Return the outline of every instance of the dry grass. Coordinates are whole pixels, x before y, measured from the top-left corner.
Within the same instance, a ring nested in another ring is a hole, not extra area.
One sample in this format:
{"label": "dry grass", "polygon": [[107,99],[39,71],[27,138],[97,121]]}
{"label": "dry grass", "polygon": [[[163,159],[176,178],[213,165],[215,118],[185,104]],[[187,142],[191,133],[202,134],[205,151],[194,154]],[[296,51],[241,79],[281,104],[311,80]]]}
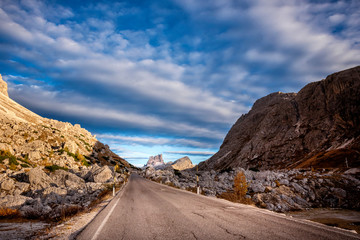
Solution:
{"label": "dry grass", "polygon": [[345,168],[360,167],[360,153],[354,150],[350,149],[335,149],[337,150],[332,150],[324,152],[321,152],[306,159],[296,166],[295,168],[308,168],[317,169],[321,168],[325,169],[338,168]]}
{"label": "dry grass", "polygon": [[61,221],[65,221],[69,219],[69,218],[74,216],[82,211],[84,209],[81,206],[77,205],[67,205],[69,206],[64,206],[61,210]]}
{"label": "dry grass", "polygon": [[197,193],[197,187],[187,187],[186,190],[194,193]]}
{"label": "dry grass", "polygon": [[165,185],[175,188],[178,188],[179,190],[179,187],[175,186],[176,185],[172,182],[167,182],[169,183],[165,183]]}
{"label": "dry grass", "polygon": [[244,198],[246,197],[239,199],[237,196],[232,190],[228,190],[227,192],[224,192],[216,196],[219,198],[227,200],[232,202],[245,204],[250,205],[254,205],[253,201],[249,198]]}

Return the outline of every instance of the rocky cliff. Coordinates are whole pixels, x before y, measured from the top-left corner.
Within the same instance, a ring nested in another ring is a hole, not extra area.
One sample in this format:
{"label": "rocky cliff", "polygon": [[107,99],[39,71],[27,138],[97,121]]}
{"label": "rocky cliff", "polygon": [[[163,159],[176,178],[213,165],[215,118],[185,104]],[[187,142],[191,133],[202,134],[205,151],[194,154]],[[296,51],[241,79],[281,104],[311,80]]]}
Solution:
{"label": "rocky cliff", "polygon": [[208,160],[199,164],[200,170],[213,169],[218,170],[236,167],[260,169],[311,168],[352,168],[360,166],[360,66],[354,68],[335,73],[320,81],[311,83],[307,85],[297,93],[273,93],[256,101],[250,111],[246,114],[241,116],[231,128],[218,152]]}
{"label": "rocky cliff", "polygon": [[150,156],[148,161],[146,165],[148,167],[153,166],[151,167],[156,167],[160,166],[165,165],[162,155],[163,154],[161,154],[154,156]]}
{"label": "rocky cliff", "polygon": [[[4,212],[17,213],[24,217],[35,218],[42,218],[58,220],[63,217],[71,215],[94,204],[108,191],[107,184],[114,182],[114,174],[118,183],[124,183],[128,175],[128,170],[132,167],[129,163],[112,152],[107,145],[102,144],[90,132],[76,124],[72,124],[44,118],[19,105],[8,97],[6,83],[0,78],[0,209],[4,218]],[[114,167],[115,163],[120,167],[115,171]]]}
{"label": "rocky cliff", "polygon": [[174,169],[179,170],[183,170],[191,168],[192,168],[196,165],[193,165],[189,157],[186,156],[177,160],[173,163],[171,165]]}

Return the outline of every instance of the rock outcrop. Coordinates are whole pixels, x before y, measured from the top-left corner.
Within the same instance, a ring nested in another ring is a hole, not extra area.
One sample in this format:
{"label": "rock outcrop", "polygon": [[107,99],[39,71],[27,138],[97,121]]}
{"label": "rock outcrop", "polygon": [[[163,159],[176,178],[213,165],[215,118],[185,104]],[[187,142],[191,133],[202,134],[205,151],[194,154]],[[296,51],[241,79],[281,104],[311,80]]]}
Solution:
{"label": "rock outcrop", "polygon": [[174,169],[179,170],[183,170],[191,168],[192,168],[196,165],[193,165],[189,157],[186,156],[177,160],[173,163],[171,163],[171,165]]}
{"label": "rock outcrop", "polygon": [[237,167],[260,169],[292,169],[297,167],[302,168],[347,168],[360,166],[360,66],[340,72],[335,73],[320,81],[311,83],[307,85],[297,93],[273,93],[256,101],[251,110],[246,114],[240,117],[230,130],[218,152],[206,161],[199,164],[199,169],[206,170],[218,170]]}
{"label": "rock outcrop", "polygon": [[146,165],[146,167],[151,167],[149,166],[156,167],[160,167],[164,165],[165,165],[162,155],[163,154],[161,154],[154,156],[150,156],[148,161]]}

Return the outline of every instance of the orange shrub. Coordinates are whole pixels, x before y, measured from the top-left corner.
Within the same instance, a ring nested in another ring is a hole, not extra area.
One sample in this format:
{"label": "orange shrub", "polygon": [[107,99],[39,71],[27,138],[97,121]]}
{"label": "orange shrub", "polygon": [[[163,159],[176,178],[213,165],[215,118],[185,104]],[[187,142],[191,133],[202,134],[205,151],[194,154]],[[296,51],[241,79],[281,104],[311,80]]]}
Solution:
{"label": "orange shrub", "polygon": [[8,218],[19,217],[20,215],[19,211],[17,209],[5,208],[0,208],[0,218]]}

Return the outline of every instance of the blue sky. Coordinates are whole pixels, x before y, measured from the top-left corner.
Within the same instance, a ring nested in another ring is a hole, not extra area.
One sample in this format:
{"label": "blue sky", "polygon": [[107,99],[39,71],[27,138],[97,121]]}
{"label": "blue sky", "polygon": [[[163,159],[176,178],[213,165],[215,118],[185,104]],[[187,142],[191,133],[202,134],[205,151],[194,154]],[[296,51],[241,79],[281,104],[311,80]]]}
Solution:
{"label": "blue sky", "polygon": [[227,132],[239,117],[250,109],[255,100],[272,92],[297,92],[308,82],[320,80],[333,72],[360,65],[360,1],[250,0],[214,0],[204,1],[194,0],[70,1],[0,0],[0,72],[8,83],[11,98],[42,116],[80,124],[89,130],[121,156],[136,165],[144,165],[150,155],[163,153],[165,161],[172,161],[187,155],[196,163],[205,160],[218,150]]}

